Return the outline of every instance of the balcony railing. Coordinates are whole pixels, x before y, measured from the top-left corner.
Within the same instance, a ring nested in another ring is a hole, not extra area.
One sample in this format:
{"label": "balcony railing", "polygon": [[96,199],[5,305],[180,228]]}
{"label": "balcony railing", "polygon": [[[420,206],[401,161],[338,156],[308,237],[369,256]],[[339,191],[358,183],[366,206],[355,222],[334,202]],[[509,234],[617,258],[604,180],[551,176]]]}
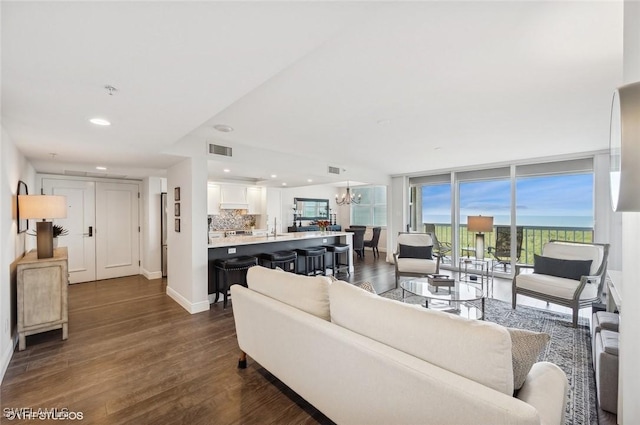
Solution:
{"label": "balcony railing", "polygon": [[[593,229],[584,227],[528,226],[517,226],[523,228],[523,236],[521,256],[518,261],[520,263],[533,264],[535,254],[541,255],[543,245],[550,240],[560,240],[576,242],[582,242],[593,243]],[[461,257],[474,254],[465,248],[475,250],[475,232],[471,232],[467,231],[466,225],[461,225],[459,229],[458,253]],[[453,246],[453,234],[451,224],[435,224],[435,231],[437,239],[441,242],[449,243]],[[494,247],[496,241],[494,232],[487,232],[485,235],[485,248]],[[491,258],[491,255],[485,250],[485,258]]]}

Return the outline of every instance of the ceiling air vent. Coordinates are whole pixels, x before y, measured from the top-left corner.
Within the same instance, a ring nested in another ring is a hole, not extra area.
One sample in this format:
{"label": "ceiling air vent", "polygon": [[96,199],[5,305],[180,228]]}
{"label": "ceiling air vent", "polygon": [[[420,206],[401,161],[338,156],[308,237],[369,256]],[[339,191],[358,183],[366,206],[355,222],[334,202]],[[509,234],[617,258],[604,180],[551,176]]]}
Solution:
{"label": "ceiling air vent", "polygon": [[220,145],[213,144],[209,144],[209,153],[219,155],[231,157],[232,155],[232,149],[233,148]]}
{"label": "ceiling air vent", "polygon": [[333,174],[339,175],[340,173],[340,168],[338,167],[328,166],[328,173]]}

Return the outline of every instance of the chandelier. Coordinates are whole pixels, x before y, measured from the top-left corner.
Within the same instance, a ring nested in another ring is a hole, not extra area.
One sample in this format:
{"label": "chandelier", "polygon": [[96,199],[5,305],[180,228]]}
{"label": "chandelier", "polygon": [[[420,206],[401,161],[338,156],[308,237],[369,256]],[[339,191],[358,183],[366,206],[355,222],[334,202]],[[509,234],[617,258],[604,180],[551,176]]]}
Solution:
{"label": "chandelier", "polygon": [[348,183],[347,181],[347,186],[345,195],[344,193],[341,198],[336,194],[335,199],[337,205],[342,205],[359,204],[361,201],[361,193],[356,196],[350,193],[349,181]]}

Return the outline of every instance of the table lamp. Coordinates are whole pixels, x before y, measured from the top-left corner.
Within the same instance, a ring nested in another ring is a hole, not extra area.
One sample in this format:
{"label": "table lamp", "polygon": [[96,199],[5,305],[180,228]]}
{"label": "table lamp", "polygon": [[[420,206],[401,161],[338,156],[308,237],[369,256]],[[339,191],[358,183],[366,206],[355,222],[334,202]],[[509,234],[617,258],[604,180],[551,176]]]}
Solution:
{"label": "table lamp", "polygon": [[477,232],[476,237],[476,259],[480,260],[484,260],[484,232],[493,232],[493,216],[468,216],[467,225],[467,230],[470,232]]}
{"label": "table lamp", "polygon": [[42,195],[19,195],[18,199],[19,207],[20,219],[42,219],[42,221],[38,221],[36,230],[37,234],[37,258],[40,259],[53,257],[53,226],[51,221],[46,221],[47,219],[66,218],[67,214],[66,196]]}

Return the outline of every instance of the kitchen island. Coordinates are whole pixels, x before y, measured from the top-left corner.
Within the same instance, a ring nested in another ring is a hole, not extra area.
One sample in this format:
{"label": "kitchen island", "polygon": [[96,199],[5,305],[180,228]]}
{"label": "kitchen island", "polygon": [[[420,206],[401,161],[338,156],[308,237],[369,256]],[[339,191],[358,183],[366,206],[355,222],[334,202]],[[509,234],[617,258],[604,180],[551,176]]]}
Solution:
{"label": "kitchen island", "polygon": [[[350,246],[348,258],[349,272],[353,273],[353,262],[352,233],[348,232],[299,232],[265,236],[234,236],[214,238],[208,246],[208,292],[211,298],[215,291],[213,261],[217,259],[225,259],[243,255],[247,255],[259,257],[262,253],[269,253],[282,250],[294,250],[298,248],[327,245],[338,243],[348,244]],[[327,254],[327,265],[332,265],[332,258]],[[299,262],[298,270],[301,264]]]}

